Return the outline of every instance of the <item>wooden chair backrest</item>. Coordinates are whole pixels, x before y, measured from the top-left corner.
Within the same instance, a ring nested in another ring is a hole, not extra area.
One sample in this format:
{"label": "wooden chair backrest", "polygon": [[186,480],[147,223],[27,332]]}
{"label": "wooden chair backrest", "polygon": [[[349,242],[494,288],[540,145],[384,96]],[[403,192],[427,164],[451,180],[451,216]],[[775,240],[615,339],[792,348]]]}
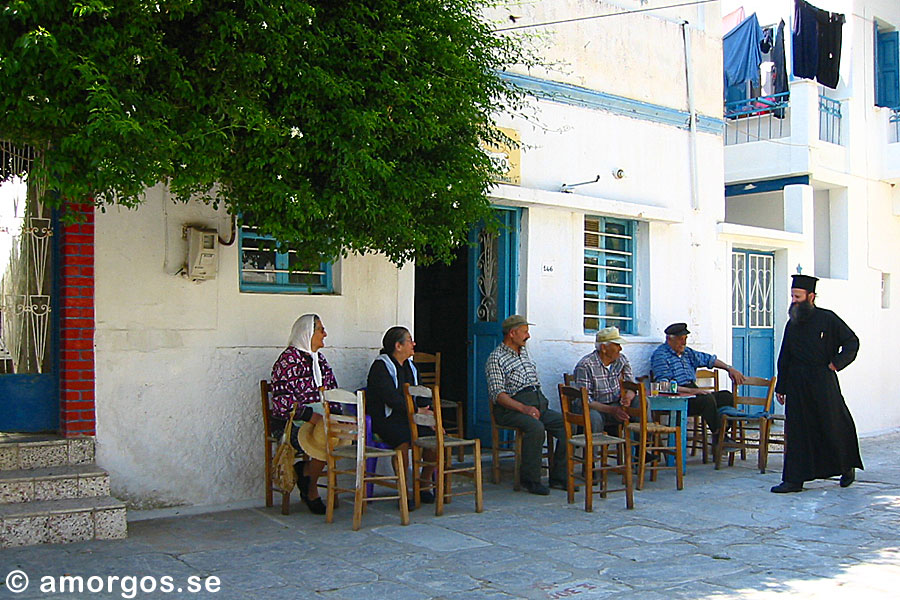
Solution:
{"label": "wooden chair backrest", "polygon": [[749,395],[736,395],[734,399],[735,405],[751,405],[761,407],[763,411],[768,412],[771,410],[775,387],[777,380],[777,376],[773,376],[772,378],[746,377],[740,389],[747,389],[746,386],[753,388],[765,388],[765,393],[763,396]]}
{"label": "wooden chair backrest", "polygon": [[714,369],[697,369],[695,376],[695,382],[700,390],[711,392],[720,390],[719,384],[718,371]]}
{"label": "wooden chair backrest", "polygon": [[[559,384],[558,389],[567,440],[573,435],[573,429],[583,431],[587,439],[590,439],[592,435],[590,418],[588,417],[589,413],[588,397],[586,388],[577,388],[573,386]],[[580,405],[580,414],[572,409],[575,405]]]}
{"label": "wooden chair backrest", "polygon": [[[365,445],[365,418],[364,401],[362,397],[362,391],[356,393],[340,389],[322,390],[327,448],[329,454],[333,453],[335,448],[363,440],[362,444],[357,444],[360,451],[360,458]],[[340,404],[342,409],[342,414],[332,413],[330,404]]]}
{"label": "wooden chair backrest", "polygon": [[270,393],[269,380],[260,380],[260,392],[262,408],[262,412],[265,438],[267,439],[271,437],[271,423],[272,407]]}
{"label": "wooden chair backrest", "polygon": [[415,363],[418,375],[418,384],[427,386],[434,385],[440,385],[441,381],[441,352],[433,354],[422,352],[415,352],[413,356],[413,362]]}
{"label": "wooden chair backrest", "polygon": [[630,407],[624,407],[626,411],[632,419],[637,419],[642,424],[646,424],[648,420],[648,407],[646,389],[643,383],[638,383],[627,381],[622,381],[621,384],[623,392],[629,390],[635,392],[635,400],[637,400],[637,406],[633,400]]}
{"label": "wooden chair backrest", "polygon": [[[408,422],[410,428],[411,442],[415,443],[418,438],[418,425],[428,426],[434,429],[438,447],[441,447],[444,441],[444,435],[440,401],[439,385],[428,385],[410,386],[407,382],[403,387],[403,391],[406,398]],[[430,397],[433,413],[433,418],[426,415],[418,415],[415,397]]]}

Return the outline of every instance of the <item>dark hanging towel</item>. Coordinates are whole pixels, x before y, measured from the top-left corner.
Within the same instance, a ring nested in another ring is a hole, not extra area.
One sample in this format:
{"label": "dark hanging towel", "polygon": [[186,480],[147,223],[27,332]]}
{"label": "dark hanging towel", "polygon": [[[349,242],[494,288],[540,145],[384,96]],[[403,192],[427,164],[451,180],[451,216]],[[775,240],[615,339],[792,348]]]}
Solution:
{"label": "dark hanging towel", "polygon": [[834,89],[838,85],[842,35],[842,27],[845,21],[845,15],[838,13],[830,13],[811,5],[804,0],[795,0],[793,39],[793,71],[795,76],[810,79],[817,79],[822,84]]}
{"label": "dark hanging towel", "polygon": [[826,20],[829,14],[801,0],[795,0],[794,22],[792,39],[793,43],[793,71],[795,76],[810,79],[815,79],[817,73],[819,57],[818,44],[818,13],[823,13]]}
{"label": "dark hanging towel", "polygon": [[784,38],[785,22],[781,20],[778,27],[772,52],[772,59],[774,63],[775,74],[774,83],[774,94],[788,92],[788,79],[786,65],[786,59]]}
{"label": "dark hanging towel", "polygon": [[817,78],[820,83],[832,89],[837,87],[839,80],[839,73],[842,39],[842,29],[845,22],[845,15],[838,13],[830,13],[828,21],[818,23],[818,48],[819,54],[818,59]]}

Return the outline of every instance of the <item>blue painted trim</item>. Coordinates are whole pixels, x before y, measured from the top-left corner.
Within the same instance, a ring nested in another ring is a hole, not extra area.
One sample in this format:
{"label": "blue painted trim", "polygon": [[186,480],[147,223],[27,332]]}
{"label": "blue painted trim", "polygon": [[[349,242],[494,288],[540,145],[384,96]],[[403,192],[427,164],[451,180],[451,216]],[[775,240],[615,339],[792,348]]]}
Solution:
{"label": "blue painted trim", "polygon": [[63,229],[59,219],[59,211],[54,209],[50,216],[53,233],[50,246],[51,287],[50,292],[51,300],[49,334],[46,351],[49,352],[49,371],[39,374],[0,374],[0,431],[9,432],[55,432],[59,431],[60,415],[59,386],[60,360],[61,294],[61,254]]}
{"label": "blue painted trim", "polygon": [[[725,196],[727,197],[776,191],[783,190],[784,186],[800,184],[809,185],[809,174],[775,179],[758,181],[740,183],[740,184],[725,185]],[[746,189],[748,185],[752,185],[752,188]]]}
{"label": "blue painted trim", "polygon": [[[598,315],[598,320],[600,327],[617,326],[621,333],[630,334],[635,333],[637,317],[635,304],[636,276],[635,267],[638,250],[636,236],[637,232],[636,221],[632,220],[608,217],[588,216],[592,219],[599,219],[601,224],[601,231],[605,231],[605,224],[610,222],[624,225],[627,233],[630,237],[628,248],[632,255],[628,256],[620,256],[631,270],[627,282],[631,287],[625,289],[625,299],[631,303],[626,315],[621,318],[617,318],[612,316]],[[608,256],[605,250],[599,250],[584,248],[584,257],[591,256],[604,259]],[[609,296],[601,290],[603,282],[598,280],[598,291],[595,299],[599,301],[607,299]],[[588,335],[596,334],[599,329],[583,327],[584,333]],[[588,291],[584,289],[584,297],[589,298]],[[586,315],[582,312],[582,323],[585,319]],[[598,267],[602,265],[598,259]]]}
{"label": "blue painted trim", "polygon": [[[288,274],[276,274],[276,279],[283,281],[270,284],[255,282],[251,283],[243,281],[243,273],[239,262],[239,288],[241,292],[270,293],[319,294],[333,294],[332,262],[324,262],[319,264],[319,270],[324,271],[319,284],[295,284],[287,283]],[[242,228],[239,233],[239,255],[238,260],[242,261],[244,240],[257,239],[274,241],[274,237],[245,232]],[[276,269],[288,269],[288,253],[276,252]]]}
{"label": "blue painted trim", "polygon": [[[569,84],[508,72],[500,72],[500,77],[536,97],[565,104],[593,109],[605,110],[617,114],[633,118],[676,127],[686,130],[690,130],[690,121],[688,112],[660,105],[649,103]],[[722,135],[724,127],[723,119],[698,114],[696,126],[699,132]]]}

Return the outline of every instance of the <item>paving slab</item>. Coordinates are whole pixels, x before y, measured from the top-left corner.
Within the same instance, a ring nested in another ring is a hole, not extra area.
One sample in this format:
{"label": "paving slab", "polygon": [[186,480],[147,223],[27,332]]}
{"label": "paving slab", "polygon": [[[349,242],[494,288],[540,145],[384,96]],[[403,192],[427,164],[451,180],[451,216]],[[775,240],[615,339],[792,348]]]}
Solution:
{"label": "paving slab", "polygon": [[[187,515],[184,510],[131,514],[128,539],[0,549],[0,598],[125,598],[123,587],[81,595],[37,588],[43,577],[77,576],[88,577],[169,577],[185,591],[190,577],[203,583],[217,581],[219,591],[134,593],[133,598],[239,600],[324,599],[451,600],[487,599],[584,600],[599,598],[762,600],[845,597],[895,598],[900,574],[900,432],[860,440],[866,466],[852,487],[841,490],[836,480],[810,482],[801,494],[774,495],[767,490],[780,480],[780,456],[771,456],[769,473],[759,474],[753,456],[717,471],[697,457],[689,458],[684,490],[676,491],[665,476],[635,494],[635,510],[626,510],[621,493],[595,500],[593,513],[584,512],[581,492],[569,506],[564,492],[554,490],[546,497],[514,492],[509,478],[502,485],[485,484],[485,511],[477,515],[468,499],[455,500],[439,518],[428,505],[412,513],[410,526],[401,526],[396,505],[379,502],[367,508],[360,531],[351,531],[352,507],[344,501],[330,525],[295,501],[287,517],[277,508],[254,507]],[[28,590],[15,595],[2,581],[11,570],[23,570],[32,581]]]}

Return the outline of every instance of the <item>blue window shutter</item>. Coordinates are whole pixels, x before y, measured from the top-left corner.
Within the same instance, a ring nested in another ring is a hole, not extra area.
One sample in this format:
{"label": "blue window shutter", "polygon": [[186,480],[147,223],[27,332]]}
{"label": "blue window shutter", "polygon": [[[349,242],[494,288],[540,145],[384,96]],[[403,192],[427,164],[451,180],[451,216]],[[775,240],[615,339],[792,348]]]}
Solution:
{"label": "blue window shutter", "polygon": [[900,38],[897,31],[892,31],[877,34],[876,72],[876,105],[885,107],[894,108],[900,107]]}

